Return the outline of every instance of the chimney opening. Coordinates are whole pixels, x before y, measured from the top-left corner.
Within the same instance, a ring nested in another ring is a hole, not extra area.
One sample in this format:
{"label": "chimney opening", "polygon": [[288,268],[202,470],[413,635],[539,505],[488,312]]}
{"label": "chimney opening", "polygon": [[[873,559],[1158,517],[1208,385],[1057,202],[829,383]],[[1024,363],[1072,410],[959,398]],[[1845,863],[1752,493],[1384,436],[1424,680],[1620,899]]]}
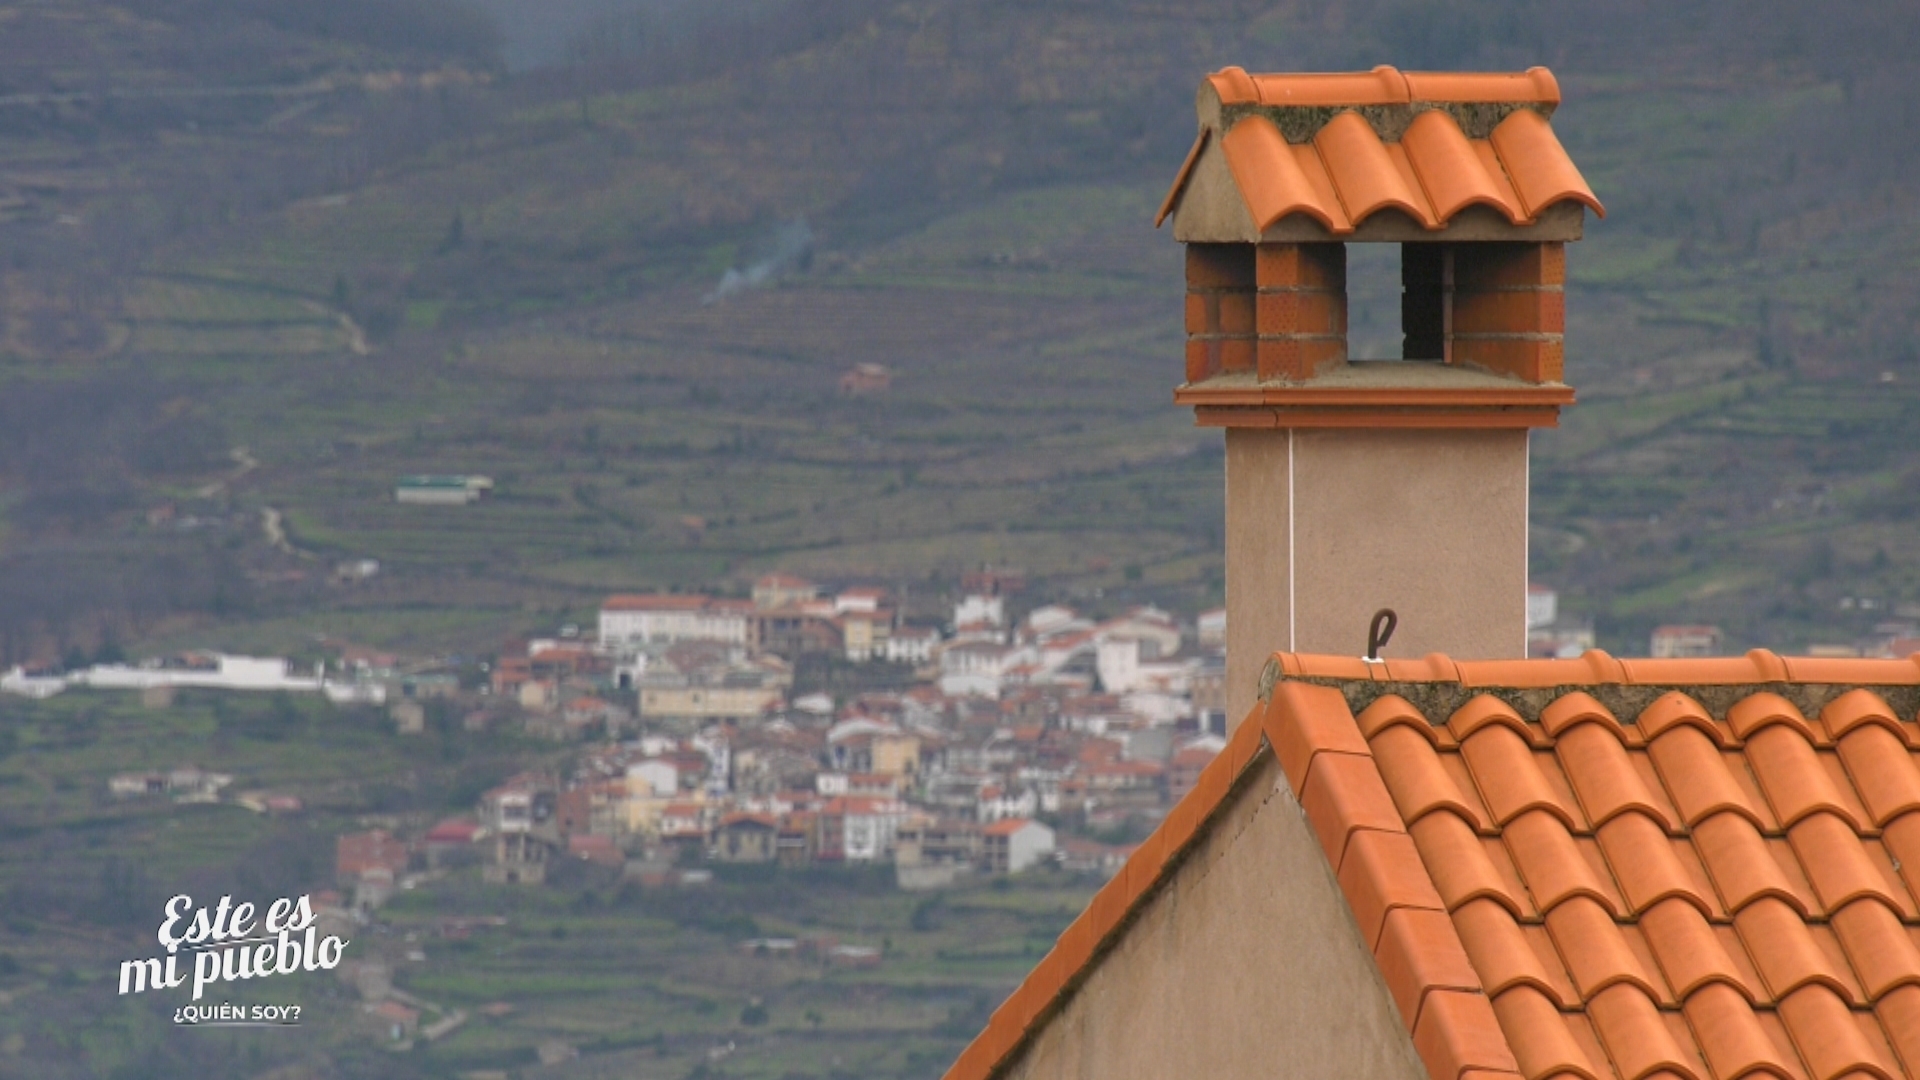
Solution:
{"label": "chimney opening", "polygon": [[1347,245],[1348,352],[1352,359],[1448,362],[1452,287],[1452,244],[1427,242],[1404,243],[1352,243]]}

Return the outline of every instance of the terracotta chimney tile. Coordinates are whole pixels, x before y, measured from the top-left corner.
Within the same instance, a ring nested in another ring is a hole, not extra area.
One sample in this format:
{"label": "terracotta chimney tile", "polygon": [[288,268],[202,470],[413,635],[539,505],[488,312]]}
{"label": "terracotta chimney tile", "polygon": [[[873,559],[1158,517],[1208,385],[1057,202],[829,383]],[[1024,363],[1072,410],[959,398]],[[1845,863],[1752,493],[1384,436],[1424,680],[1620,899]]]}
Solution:
{"label": "terracotta chimney tile", "polygon": [[1825,910],[1832,912],[1860,897],[1877,897],[1906,918],[1917,918],[1913,901],[1903,888],[1896,886],[1873,860],[1859,837],[1845,820],[1831,813],[1818,811],[1789,828],[1789,841]]}
{"label": "terracotta chimney tile", "polygon": [[1772,897],[1787,903],[1805,916],[1813,912],[1816,906],[1809,889],[1801,888],[1769,850],[1768,844],[1748,818],[1736,812],[1715,813],[1694,825],[1693,841],[1726,909],[1736,913],[1762,897]]}
{"label": "terracotta chimney tile", "polygon": [[1810,983],[1780,1001],[1779,1012],[1798,1051],[1814,1080],[1832,1080],[1857,1071],[1887,1080],[1899,1080],[1899,1074],[1858,1024],[1845,1003],[1830,987]]}
{"label": "terracotta chimney tile", "polygon": [[1815,941],[1804,918],[1785,903],[1774,898],[1764,898],[1743,909],[1735,918],[1735,927],[1766,984],[1766,1001],[1777,1002],[1807,983],[1822,983],[1849,1001],[1861,1001],[1861,995],[1850,974]]}
{"label": "terracotta chimney tile", "polygon": [[1371,756],[1325,753],[1315,756],[1300,802],[1332,866],[1337,869],[1342,865],[1351,836],[1359,830],[1405,833],[1401,818]]}
{"label": "terracotta chimney tile", "polygon": [[1759,1074],[1789,1077],[1801,1075],[1799,1064],[1791,1048],[1778,1046],[1767,1032],[1747,1000],[1725,983],[1714,983],[1704,987],[1687,999],[1682,1008],[1688,1022],[1714,1074],[1721,1077],[1741,1077]]}
{"label": "terracotta chimney tile", "polygon": [[1524,72],[1504,73],[1406,72],[1404,77],[1412,100],[1475,103],[1527,102],[1556,106],[1560,100],[1560,89],[1551,72],[1543,67],[1533,67]]}
{"label": "terracotta chimney tile", "polygon": [[1258,99],[1262,104],[1274,106],[1376,105],[1407,103],[1412,100],[1407,78],[1393,67],[1382,65],[1368,72],[1310,74],[1255,75],[1248,80],[1257,88]]}
{"label": "terracotta chimney tile", "polygon": [[1498,840],[1483,841],[1466,821],[1450,811],[1425,815],[1411,825],[1410,832],[1447,910],[1455,910],[1472,900],[1484,897],[1496,900],[1517,917],[1537,917],[1537,912],[1510,864],[1504,871],[1492,855],[1505,853]]}
{"label": "terracotta chimney tile", "polygon": [[1618,815],[1600,828],[1597,839],[1630,910],[1637,914],[1663,900],[1677,898],[1698,907],[1703,917],[1711,918],[1722,914],[1717,903],[1709,898],[1711,887],[1707,881],[1695,879],[1676,850],[1681,842],[1670,840],[1657,821],[1637,811]]}
{"label": "terracotta chimney tile", "polygon": [[1489,1000],[1482,993],[1438,990],[1428,995],[1417,1026],[1413,1033],[1415,1047],[1427,1067],[1430,1078],[1457,1078],[1472,1068],[1517,1074],[1519,1068]]}
{"label": "terracotta chimney tile", "polygon": [[1490,140],[1521,199],[1528,217],[1536,217],[1549,205],[1562,200],[1578,201],[1604,219],[1605,211],[1555,136],[1548,121],[1537,112],[1521,108],[1513,112],[1493,130]]}
{"label": "terracotta chimney tile", "polygon": [[1664,796],[1649,788],[1617,734],[1618,727],[1596,721],[1577,724],[1561,732],[1556,739],[1555,751],[1588,820],[1600,827],[1616,816],[1633,810],[1646,815],[1666,830],[1677,830],[1680,822]]}
{"label": "terracotta chimney tile", "polygon": [[1256,228],[1263,231],[1288,214],[1301,213],[1313,218],[1333,234],[1351,233],[1353,224],[1340,202],[1327,200],[1322,193],[1332,185],[1316,181],[1311,172],[1325,169],[1321,160],[1296,153],[1275,125],[1265,117],[1253,115],[1232,126],[1221,142],[1229,169]]}
{"label": "terracotta chimney tile", "polygon": [[1737,963],[1713,928],[1694,905],[1676,898],[1655,905],[1641,914],[1639,924],[1653,955],[1673,993],[1683,1000],[1705,985],[1715,982],[1725,983],[1750,1000],[1768,1000],[1764,988]]}
{"label": "terracotta chimney tile", "polygon": [[1673,998],[1657,975],[1644,965],[1609,912],[1589,897],[1579,895],[1550,910],[1546,917],[1548,932],[1565,961],[1576,988],[1589,1001],[1606,988],[1621,982],[1631,983],[1655,1001],[1671,1004]]}
{"label": "terracotta chimney tile", "polygon": [[1408,127],[1400,141],[1438,220],[1447,220],[1469,205],[1484,204],[1496,210],[1516,225],[1529,217],[1512,195],[1510,186],[1493,178],[1502,171],[1497,167],[1491,172],[1455,120],[1444,111],[1432,110],[1419,114]]}
{"label": "terracotta chimney tile", "polygon": [[1848,729],[1838,742],[1838,753],[1863,800],[1874,825],[1883,825],[1894,817],[1920,808],[1920,772],[1909,749],[1893,730],[1874,722],[1865,722]]}
{"label": "terracotta chimney tile", "polygon": [[1368,122],[1355,112],[1343,112],[1332,118],[1312,139],[1349,219],[1360,222],[1378,210],[1391,207],[1429,228],[1437,224],[1394,162],[1392,155]]}
{"label": "terracotta chimney tile", "polygon": [[1492,899],[1475,899],[1458,908],[1452,916],[1457,933],[1486,992],[1495,997],[1516,986],[1527,986],[1548,998],[1556,1008],[1577,1008],[1580,998],[1549,940],[1543,953],[1530,940],[1529,928],[1523,928],[1509,909]]}
{"label": "terracotta chimney tile", "polygon": [[1632,983],[1623,982],[1612,985],[1589,1001],[1587,1010],[1619,1076],[1626,1080],[1642,1080],[1663,1071],[1692,1080],[1711,1080],[1699,1055],[1684,1050],[1647,994]]}
{"label": "terracotta chimney tile", "polygon": [[1423,1003],[1431,993],[1448,990],[1481,992],[1481,982],[1467,956],[1451,920],[1442,912],[1424,909],[1400,908],[1388,913],[1374,958],[1406,1025],[1417,1031]]}
{"label": "terracotta chimney tile", "polygon": [[1493,1007],[1523,1075],[1529,1080],[1560,1075],[1572,1075],[1591,1080],[1610,1080],[1611,1072],[1596,1072],[1594,1064],[1552,1001],[1530,985],[1521,985],[1492,994]]}
{"label": "terracotta chimney tile", "polygon": [[1920,952],[1908,928],[1902,925],[1896,913],[1879,902],[1868,899],[1849,904],[1832,914],[1831,923],[1867,999],[1875,1001],[1898,985],[1920,985]]}

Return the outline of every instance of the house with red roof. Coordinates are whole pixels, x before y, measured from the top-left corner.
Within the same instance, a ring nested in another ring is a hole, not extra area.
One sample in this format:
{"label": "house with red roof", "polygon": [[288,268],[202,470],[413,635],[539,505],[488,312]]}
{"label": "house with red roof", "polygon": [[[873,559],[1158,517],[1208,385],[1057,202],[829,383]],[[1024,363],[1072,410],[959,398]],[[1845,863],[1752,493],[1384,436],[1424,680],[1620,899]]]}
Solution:
{"label": "house with red roof", "polygon": [[[1564,379],[1565,247],[1600,206],[1551,128],[1560,88],[1545,68],[1494,74],[1406,73],[1385,67],[1337,75],[1255,75],[1229,67],[1202,83],[1197,138],[1160,213],[1187,248],[1187,379],[1174,396],[1226,434],[1228,742],[949,1069],[948,1080],[1035,1080],[1062,1076],[1445,1080],[1820,1080],[1920,1078],[1920,659],[1712,657],[1690,644],[1664,659],[1527,658],[1527,435],[1574,400]],[[1349,357],[1345,335],[1347,243],[1400,244],[1404,346],[1399,359]]]}

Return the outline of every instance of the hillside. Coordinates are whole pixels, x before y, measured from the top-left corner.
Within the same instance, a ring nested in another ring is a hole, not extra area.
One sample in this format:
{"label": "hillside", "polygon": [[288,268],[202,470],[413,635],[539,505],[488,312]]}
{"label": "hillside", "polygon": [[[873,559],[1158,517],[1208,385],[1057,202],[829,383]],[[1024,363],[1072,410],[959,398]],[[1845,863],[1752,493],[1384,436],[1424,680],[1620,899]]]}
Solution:
{"label": "hillside", "polygon": [[[1567,100],[1555,124],[1611,212],[1571,254],[1569,370],[1582,402],[1535,444],[1535,574],[1598,623],[1604,647],[1635,654],[1658,621],[1718,621],[1741,643],[1795,649],[1863,634],[1920,593],[1909,537],[1920,508],[1920,452],[1902,425],[1920,394],[1920,226],[1913,217],[1911,124],[1913,15],[1883,4],[1812,16],[1723,4],[1682,15],[1475,0],[1430,19],[1417,4],[881,3],[587,4],[562,65],[516,68],[487,20],[451,0],[387,5],[381,22],[317,19],[277,0],[209,0],[186,6],[87,0],[61,12],[16,6],[0,43],[0,239],[8,243],[0,342],[0,652],[13,659],[113,641],[284,644],[323,629],[396,644],[477,645],[581,611],[611,587],[737,586],[773,565],[831,578],[882,578],[932,598],[965,566],[1017,563],[1057,592],[1100,605],[1147,597],[1191,610],[1221,597],[1219,442],[1167,402],[1179,369],[1179,250],[1148,222],[1190,135],[1192,86],[1210,68],[1554,65]],[[395,505],[393,479],[422,471],[492,475],[500,497],[460,510]],[[1391,269],[1357,275],[1356,343],[1377,334]],[[838,377],[858,362],[892,369],[885,394],[842,397]],[[335,562],[380,559],[373,583],[334,584]],[[765,282],[721,296],[722,275],[758,268]]]}

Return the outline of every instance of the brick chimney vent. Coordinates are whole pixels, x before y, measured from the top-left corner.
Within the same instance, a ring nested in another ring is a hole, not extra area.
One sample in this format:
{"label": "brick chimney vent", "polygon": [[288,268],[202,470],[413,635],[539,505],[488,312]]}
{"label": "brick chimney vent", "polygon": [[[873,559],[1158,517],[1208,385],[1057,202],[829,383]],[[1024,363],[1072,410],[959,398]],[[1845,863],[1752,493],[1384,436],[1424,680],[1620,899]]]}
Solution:
{"label": "brick chimney vent", "polygon": [[[1199,133],[1160,212],[1187,249],[1186,382],[1175,394],[1206,427],[1525,428],[1552,426],[1574,395],[1564,382],[1565,242],[1581,238],[1586,211],[1605,211],[1551,129],[1559,85],[1544,67],[1516,73],[1406,73],[1382,67],[1360,73],[1256,75],[1231,67],[1204,79],[1197,95]],[[1400,243],[1402,344],[1399,357],[1348,357],[1346,244],[1357,242]]]}

